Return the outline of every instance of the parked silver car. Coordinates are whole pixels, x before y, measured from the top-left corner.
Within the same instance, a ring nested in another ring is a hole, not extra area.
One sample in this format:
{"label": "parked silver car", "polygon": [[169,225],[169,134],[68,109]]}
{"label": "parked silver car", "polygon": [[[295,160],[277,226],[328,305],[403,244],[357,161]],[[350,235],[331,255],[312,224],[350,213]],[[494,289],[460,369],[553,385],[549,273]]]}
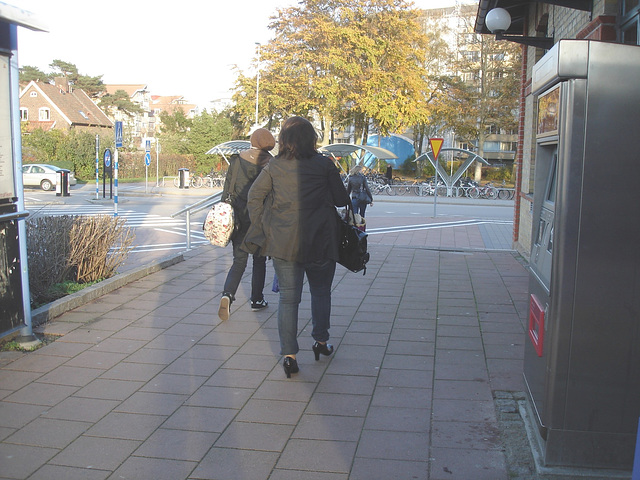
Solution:
{"label": "parked silver car", "polygon": [[[46,191],[52,190],[58,182],[58,171],[63,169],[56,166],[44,164],[26,164],[22,166],[23,182],[23,186],[28,186],[39,187]],[[76,179],[74,173],[70,171],[69,176],[69,185],[71,186],[76,185]]]}

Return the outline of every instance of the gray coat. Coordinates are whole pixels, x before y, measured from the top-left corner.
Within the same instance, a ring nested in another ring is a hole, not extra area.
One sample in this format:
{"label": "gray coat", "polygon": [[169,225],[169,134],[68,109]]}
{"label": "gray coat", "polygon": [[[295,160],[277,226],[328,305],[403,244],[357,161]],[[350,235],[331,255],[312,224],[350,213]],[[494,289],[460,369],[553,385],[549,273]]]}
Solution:
{"label": "gray coat", "polygon": [[346,206],[350,201],[337,169],[331,160],[323,155],[318,154],[314,157],[303,159],[291,159],[276,157],[264,168],[250,189],[247,204],[251,221],[251,227],[245,239],[245,248],[250,252],[285,260],[306,263],[327,259],[338,260],[338,228],[335,206]]}

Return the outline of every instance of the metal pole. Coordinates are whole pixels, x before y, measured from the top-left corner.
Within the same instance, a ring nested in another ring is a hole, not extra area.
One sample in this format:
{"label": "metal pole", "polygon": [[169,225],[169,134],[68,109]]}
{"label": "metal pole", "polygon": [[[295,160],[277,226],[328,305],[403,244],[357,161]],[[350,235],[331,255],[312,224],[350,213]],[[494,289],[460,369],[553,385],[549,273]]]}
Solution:
{"label": "metal pole", "polygon": [[437,212],[438,182],[437,159],[434,163],[436,164],[435,170],[434,181],[435,185],[434,186],[434,212],[433,216],[437,218]]}
{"label": "metal pole", "polygon": [[191,224],[190,217],[190,210],[187,210],[186,215],[186,249],[189,250],[191,249],[190,232],[190,222]]}
{"label": "metal pole", "polygon": [[96,199],[99,199],[99,136],[100,135],[96,134],[96,148],[95,167],[96,189]]}
{"label": "metal pole", "polygon": [[159,150],[160,148],[159,141],[156,137],[156,187],[160,186],[159,185]]}
{"label": "metal pole", "polygon": [[[17,43],[17,25],[9,24],[10,47],[12,54],[9,59],[9,103],[11,111],[10,115],[13,159],[13,167],[15,174],[15,185],[18,199],[16,207],[18,212],[24,212],[24,191],[22,175],[22,162],[20,118],[19,89],[19,73]],[[18,245],[19,253],[23,312],[24,316],[24,325],[20,331],[20,342],[31,342],[37,340],[33,334],[31,311],[28,266],[26,225],[24,219],[17,220],[18,234]]]}
{"label": "metal pole", "polygon": [[261,51],[261,45],[259,42],[255,42],[258,47],[258,61],[257,72],[256,93],[255,116],[255,126],[257,129],[258,125],[258,104],[259,94],[260,72],[260,65],[261,57],[260,59]]}
{"label": "metal pole", "polygon": [[116,146],[114,153],[114,172],[113,176],[114,184],[114,217],[117,217],[118,213],[118,149]]}

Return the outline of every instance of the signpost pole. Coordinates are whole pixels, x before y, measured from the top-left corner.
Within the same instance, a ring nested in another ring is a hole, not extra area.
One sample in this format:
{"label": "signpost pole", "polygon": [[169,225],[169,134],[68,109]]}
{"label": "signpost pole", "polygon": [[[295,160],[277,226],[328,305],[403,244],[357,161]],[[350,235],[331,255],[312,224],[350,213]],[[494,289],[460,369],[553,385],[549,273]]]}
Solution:
{"label": "signpost pole", "polygon": [[113,180],[114,178],[114,218],[118,215],[118,154],[118,148],[122,148],[123,144],[123,126],[122,121],[115,121],[115,136],[114,169]]}
{"label": "signpost pole", "polygon": [[99,135],[96,134],[96,146],[95,167],[96,189],[96,199],[99,199]]}
{"label": "signpost pole", "polygon": [[435,182],[434,189],[434,212],[433,216],[437,218],[437,201],[438,179],[438,172],[437,168],[438,164],[438,158],[443,142],[443,138],[430,138],[429,143],[431,147],[434,158],[434,163],[435,173],[434,178]]}

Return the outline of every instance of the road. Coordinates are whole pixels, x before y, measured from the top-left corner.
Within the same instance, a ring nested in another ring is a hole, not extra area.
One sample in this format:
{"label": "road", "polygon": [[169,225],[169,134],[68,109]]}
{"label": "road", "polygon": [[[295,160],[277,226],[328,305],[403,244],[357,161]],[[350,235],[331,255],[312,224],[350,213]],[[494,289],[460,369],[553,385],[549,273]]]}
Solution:
{"label": "road", "polygon": [[[172,219],[172,214],[217,192],[219,189],[180,190],[174,187],[156,188],[154,182],[147,184],[121,184],[118,190],[117,214],[127,220],[127,225],[133,229],[135,234],[134,246],[125,264],[118,269],[122,272],[140,266],[186,248],[186,217],[182,215]],[[503,225],[513,223],[513,201],[493,200],[473,200],[465,198],[438,199],[435,206],[433,197],[390,197],[384,195],[375,197],[373,206],[368,207],[366,214],[368,235],[376,235],[432,228],[451,228],[462,225],[485,223]],[[96,198],[96,184],[79,184],[71,189],[70,197],[56,196],[55,192],[46,192],[35,190],[25,190],[25,207],[33,215],[43,214],[54,215],[115,215],[114,191],[111,199],[108,185],[106,191],[106,198],[102,198],[102,185]],[[208,243],[202,234],[202,224],[207,211],[202,211],[193,215],[191,219],[191,246],[195,247]]]}

